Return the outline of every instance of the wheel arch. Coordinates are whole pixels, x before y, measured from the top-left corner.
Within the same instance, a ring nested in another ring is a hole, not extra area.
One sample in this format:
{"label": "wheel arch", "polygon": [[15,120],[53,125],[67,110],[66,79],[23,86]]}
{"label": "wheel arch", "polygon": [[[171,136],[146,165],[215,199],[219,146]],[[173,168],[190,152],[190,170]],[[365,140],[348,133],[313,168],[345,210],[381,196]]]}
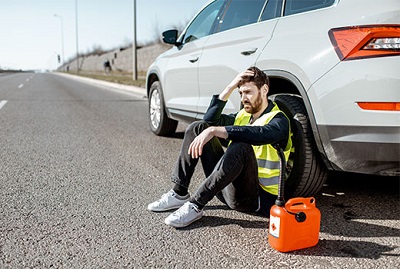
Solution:
{"label": "wheel arch", "polygon": [[303,85],[297,77],[291,73],[281,70],[265,70],[270,80],[270,87],[269,96],[281,94],[286,94],[297,95],[301,97],[304,103],[309,119],[311,125],[315,143],[327,167],[330,167],[330,163],[326,159],[326,155],[321,138],[319,132],[313,110],[309,99],[306,90]]}
{"label": "wheel arch", "polygon": [[148,72],[148,74],[146,80],[146,91],[147,97],[149,97],[150,89],[152,84],[156,81],[160,81],[158,74],[155,72]]}

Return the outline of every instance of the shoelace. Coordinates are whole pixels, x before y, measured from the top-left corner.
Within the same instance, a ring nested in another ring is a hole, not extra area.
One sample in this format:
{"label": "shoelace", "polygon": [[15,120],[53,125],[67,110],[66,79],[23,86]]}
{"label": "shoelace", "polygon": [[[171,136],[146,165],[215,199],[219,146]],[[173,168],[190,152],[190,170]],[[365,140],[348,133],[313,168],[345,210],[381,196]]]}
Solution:
{"label": "shoelace", "polygon": [[194,205],[193,207],[193,205],[189,203],[186,203],[177,210],[173,213],[173,215],[179,218],[181,218],[183,216],[188,214],[189,212],[191,207],[192,208],[197,212],[199,211],[197,210],[196,209]]}
{"label": "shoelace", "polygon": [[160,200],[158,201],[161,203],[166,203],[168,201],[168,197],[170,196],[174,197],[173,196],[175,195],[172,194],[171,196],[170,193],[169,191],[168,193],[166,193],[162,195]]}

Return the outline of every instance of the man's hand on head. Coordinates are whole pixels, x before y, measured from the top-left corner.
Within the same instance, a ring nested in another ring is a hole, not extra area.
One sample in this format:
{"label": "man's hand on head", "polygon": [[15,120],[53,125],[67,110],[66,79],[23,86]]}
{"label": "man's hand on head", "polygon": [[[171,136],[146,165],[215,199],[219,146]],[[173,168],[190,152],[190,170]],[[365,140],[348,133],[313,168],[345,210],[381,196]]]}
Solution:
{"label": "man's hand on head", "polygon": [[219,96],[219,99],[224,101],[228,100],[232,92],[237,88],[238,88],[240,82],[243,78],[245,76],[254,76],[254,72],[250,70],[246,70],[246,71],[239,73],[224,90],[223,90]]}

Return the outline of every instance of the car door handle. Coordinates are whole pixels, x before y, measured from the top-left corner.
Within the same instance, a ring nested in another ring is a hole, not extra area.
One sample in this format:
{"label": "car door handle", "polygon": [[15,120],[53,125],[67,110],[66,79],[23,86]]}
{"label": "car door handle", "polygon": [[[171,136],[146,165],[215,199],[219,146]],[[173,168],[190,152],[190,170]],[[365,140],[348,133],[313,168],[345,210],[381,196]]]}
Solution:
{"label": "car door handle", "polygon": [[192,63],[194,63],[198,61],[200,59],[198,58],[200,57],[196,56],[188,60]]}
{"label": "car door handle", "polygon": [[257,48],[251,48],[247,50],[241,52],[241,54],[247,56],[252,54],[256,52],[257,50]]}

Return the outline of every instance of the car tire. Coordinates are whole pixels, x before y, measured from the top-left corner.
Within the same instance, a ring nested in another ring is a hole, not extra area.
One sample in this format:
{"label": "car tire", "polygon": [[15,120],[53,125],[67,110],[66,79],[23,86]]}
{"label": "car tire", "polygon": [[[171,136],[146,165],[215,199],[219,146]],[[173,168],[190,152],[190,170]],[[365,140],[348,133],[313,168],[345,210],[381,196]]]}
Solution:
{"label": "car tire", "polygon": [[284,196],[288,199],[292,197],[301,197],[314,196],[319,192],[327,178],[328,174],[327,168],[323,162],[315,144],[311,126],[307,114],[304,104],[301,97],[293,95],[275,95],[273,99],[282,111],[287,115],[290,120],[291,125],[293,149],[287,163],[286,179],[284,189]]}
{"label": "car tire", "polygon": [[161,85],[159,81],[154,81],[150,87],[148,104],[149,108],[149,119],[150,127],[152,132],[159,136],[168,136],[173,134],[176,130],[178,123],[178,121],[168,118],[165,108],[163,98]]}

